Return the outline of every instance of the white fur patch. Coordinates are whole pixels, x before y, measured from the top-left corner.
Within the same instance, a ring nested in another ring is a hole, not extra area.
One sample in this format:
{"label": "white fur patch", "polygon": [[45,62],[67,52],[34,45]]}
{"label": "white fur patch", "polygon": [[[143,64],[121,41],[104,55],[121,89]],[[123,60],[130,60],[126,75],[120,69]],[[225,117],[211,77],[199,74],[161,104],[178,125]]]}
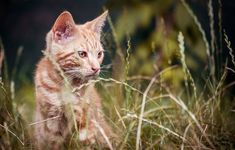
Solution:
{"label": "white fur patch", "polygon": [[66,103],[77,104],[78,103],[78,99],[74,93],[73,94],[72,90],[65,87],[63,87],[61,94],[61,101],[62,99],[63,103],[68,104]]}
{"label": "white fur patch", "polygon": [[83,141],[87,140],[88,136],[88,133],[86,129],[81,129],[83,130],[80,130],[79,134],[79,138],[82,142]]}

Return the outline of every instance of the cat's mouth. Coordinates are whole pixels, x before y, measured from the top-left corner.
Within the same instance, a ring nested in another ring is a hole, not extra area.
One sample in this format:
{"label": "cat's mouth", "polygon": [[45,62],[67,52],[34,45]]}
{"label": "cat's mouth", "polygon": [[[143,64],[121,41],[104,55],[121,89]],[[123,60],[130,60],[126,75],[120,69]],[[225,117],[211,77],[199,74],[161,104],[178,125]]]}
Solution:
{"label": "cat's mouth", "polygon": [[87,78],[93,78],[98,76],[100,74],[94,73],[92,74],[90,74],[85,77]]}
{"label": "cat's mouth", "polygon": [[75,77],[73,78],[72,81],[73,84],[76,85],[80,84],[85,83],[89,80],[94,79],[97,77],[98,77],[99,74],[91,74],[84,77],[85,78]]}

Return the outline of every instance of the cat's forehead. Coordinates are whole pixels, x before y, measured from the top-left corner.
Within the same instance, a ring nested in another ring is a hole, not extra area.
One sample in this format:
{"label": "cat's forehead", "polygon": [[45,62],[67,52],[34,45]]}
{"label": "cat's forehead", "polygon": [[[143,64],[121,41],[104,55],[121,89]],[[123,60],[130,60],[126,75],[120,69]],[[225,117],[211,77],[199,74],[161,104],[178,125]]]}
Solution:
{"label": "cat's forehead", "polygon": [[77,48],[75,49],[81,49],[85,51],[94,51],[102,49],[102,47],[99,36],[95,33],[91,31],[86,29],[80,28],[78,33],[76,42],[74,46]]}
{"label": "cat's forehead", "polygon": [[77,37],[78,36],[82,39],[86,39],[84,40],[90,39],[91,41],[91,39],[95,40],[99,40],[99,35],[93,31],[88,29],[82,25],[81,26],[77,26],[78,33]]}

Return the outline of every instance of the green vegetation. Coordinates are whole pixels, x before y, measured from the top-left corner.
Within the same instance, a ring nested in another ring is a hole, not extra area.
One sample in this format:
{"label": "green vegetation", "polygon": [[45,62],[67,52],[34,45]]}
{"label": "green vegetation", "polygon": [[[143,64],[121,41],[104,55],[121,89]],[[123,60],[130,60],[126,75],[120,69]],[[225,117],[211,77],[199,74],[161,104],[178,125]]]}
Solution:
{"label": "green vegetation", "polygon": [[[103,42],[107,50],[106,56],[111,60],[111,64],[102,66],[103,71],[100,78],[90,82],[95,84],[103,99],[103,103],[106,119],[119,137],[115,141],[116,149],[231,149],[235,149],[235,132],[234,107],[235,103],[234,94],[230,92],[230,87],[234,85],[234,82],[226,83],[228,72],[234,73],[235,66],[234,55],[229,37],[222,30],[221,20],[218,21],[219,31],[214,28],[214,17],[221,19],[221,7],[218,12],[218,16],[213,13],[212,0],[209,0],[208,7],[208,11],[210,31],[210,41],[207,39],[205,31],[196,16],[194,12],[184,0],[181,0],[176,6],[175,18],[178,29],[172,28],[159,15],[155,16],[159,21],[156,29],[153,30],[148,37],[141,42],[133,43],[132,38],[139,25],[144,27],[148,25],[151,17],[161,12],[151,8],[157,6],[152,4],[140,5],[141,7],[127,9],[126,8],[114,24],[109,16],[108,21],[111,31],[104,33]],[[1,66],[0,95],[0,145],[1,149],[33,149],[34,146],[32,137],[34,104],[34,87],[33,83],[23,80],[20,87],[15,87],[15,83],[17,68],[13,70],[12,75],[8,75],[7,65],[7,61],[5,58]],[[78,141],[77,133],[74,134],[66,145],[69,149],[84,148]],[[229,51],[227,58],[221,58],[222,54],[217,51]],[[4,49],[1,43],[1,61],[4,55]],[[171,1],[167,1],[161,9],[165,9]],[[190,28],[192,35],[189,35],[185,28]],[[232,62],[233,69],[227,66],[228,62]],[[21,47],[18,51],[19,59],[22,51]],[[224,43],[228,46],[224,48],[222,43]],[[138,14],[141,9],[142,15]],[[89,83],[82,86],[87,86]]]}

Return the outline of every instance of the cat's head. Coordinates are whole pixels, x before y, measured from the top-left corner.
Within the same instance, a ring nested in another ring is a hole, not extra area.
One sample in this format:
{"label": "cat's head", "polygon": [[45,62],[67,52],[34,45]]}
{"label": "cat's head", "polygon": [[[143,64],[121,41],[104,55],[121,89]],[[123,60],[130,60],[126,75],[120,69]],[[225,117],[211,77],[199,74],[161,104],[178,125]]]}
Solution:
{"label": "cat's head", "polygon": [[100,66],[103,60],[104,55],[104,51],[100,40],[102,28],[107,17],[108,11],[106,11],[102,14],[93,20],[80,25],[75,24],[72,15],[67,11],[63,11],[56,20],[51,30],[47,36],[47,49],[52,56],[53,59],[58,63],[61,68],[70,79],[75,78],[79,78],[83,80],[88,80],[99,74],[101,68]]}

